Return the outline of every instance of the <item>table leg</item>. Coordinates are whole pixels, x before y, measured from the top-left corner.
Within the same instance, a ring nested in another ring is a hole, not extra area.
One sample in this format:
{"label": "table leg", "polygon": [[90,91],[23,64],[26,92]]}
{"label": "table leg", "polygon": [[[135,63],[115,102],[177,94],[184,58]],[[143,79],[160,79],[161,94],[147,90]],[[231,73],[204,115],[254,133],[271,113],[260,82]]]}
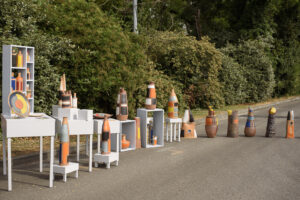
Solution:
{"label": "table leg", "polygon": [[43,138],[44,137],[40,136],[40,172],[43,172]]}
{"label": "table leg", "polygon": [[173,125],[174,124],[170,123],[170,142],[172,142],[172,137],[173,129]]}
{"label": "table leg", "polygon": [[53,187],[53,183],[54,177],[53,170],[54,154],[54,136],[51,136],[50,147],[50,165],[49,180],[49,187],[51,188]]}
{"label": "table leg", "polygon": [[176,135],[177,129],[176,131],[177,123],[174,123],[174,132],[173,130],[174,134],[173,132],[174,136],[174,139],[172,140],[176,141]]}
{"label": "table leg", "polygon": [[2,140],[3,146],[3,175],[6,175],[7,173],[6,164],[7,166],[6,155],[6,139],[3,133],[2,132],[3,136],[3,142]]}
{"label": "table leg", "polygon": [[12,172],[11,157],[11,138],[7,138],[7,143],[8,153],[7,151],[8,155],[8,191],[11,191],[12,189]]}
{"label": "table leg", "polygon": [[166,141],[168,141],[168,136],[169,138],[168,133],[168,125],[169,125],[167,121],[166,124]]}
{"label": "table leg", "polygon": [[98,134],[97,137],[97,152],[99,155],[100,151],[100,134]]}
{"label": "table leg", "polygon": [[87,134],[86,139],[86,154],[88,157],[89,153],[89,137]]}
{"label": "table leg", "polygon": [[178,141],[180,142],[181,137],[180,132],[181,134],[181,123],[179,123],[178,128]]}
{"label": "table leg", "polygon": [[92,172],[92,146],[93,138],[93,134],[90,135],[89,144],[89,172]]}
{"label": "table leg", "polygon": [[80,152],[80,135],[77,135],[77,162],[79,162]]}

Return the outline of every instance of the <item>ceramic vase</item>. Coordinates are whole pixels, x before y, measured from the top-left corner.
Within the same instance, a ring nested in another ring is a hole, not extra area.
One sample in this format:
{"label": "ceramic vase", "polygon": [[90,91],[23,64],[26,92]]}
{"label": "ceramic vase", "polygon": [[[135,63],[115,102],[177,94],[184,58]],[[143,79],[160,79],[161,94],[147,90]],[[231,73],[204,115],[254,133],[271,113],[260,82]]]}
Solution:
{"label": "ceramic vase", "polygon": [[128,140],[126,140],[126,134],[122,134],[122,142],[121,140],[122,145],[122,149],[127,149],[130,145],[130,141]]}
{"label": "ceramic vase", "polygon": [[69,147],[69,133],[68,118],[64,116],[61,128],[60,139],[60,145],[59,158],[59,162],[61,166],[63,166],[68,165]]}
{"label": "ceramic vase", "polygon": [[148,109],[152,110],[156,109],[156,92],[154,82],[150,82],[149,86],[148,84],[147,93],[146,101],[145,105],[146,109]]}
{"label": "ceramic vase", "polygon": [[120,90],[118,96],[117,102],[116,115],[117,119],[121,121],[126,121],[128,118],[128,109],[127,94],[124,88],[120,88]]}

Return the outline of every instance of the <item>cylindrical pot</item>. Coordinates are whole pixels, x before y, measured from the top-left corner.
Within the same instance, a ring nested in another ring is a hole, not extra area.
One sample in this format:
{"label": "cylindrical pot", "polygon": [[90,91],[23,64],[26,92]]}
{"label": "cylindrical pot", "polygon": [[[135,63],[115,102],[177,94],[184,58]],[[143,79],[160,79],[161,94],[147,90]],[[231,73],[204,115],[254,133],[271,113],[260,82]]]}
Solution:
{"label": "cylindrical pot", "polygon": [[208,116],[206,117],[205,126],[206,133],[208,138],[212,138],[216,137],[217,132],[218,128],[218,120],[216,116],[214,115],[214,111],[213,111],[210,106],[210,109],[208,113]]}
{"label": "cylindrical pot", "polygon": [[169,97],[168,106],[168,118],[178,118],[178,100],[174,90],[173,88]]}
{"label": "cylindrical pot", "polygon": [[117,119],[121,121],[126,121],[128,118],[128,109],[127,94],[124,88],[120,88],[120,90],[118,96],[117,102],[116,115]]}
{"label": "cylindrical pot", "polygon": [[267,124],[266,135],[264,136],[268,137],[272,137],[275,136],[276,132],[275,127],[275,120],[276,108],[273,107],[269,109],[268,123]]}
{"label": "cylindrical pot", "polygon": [[248,108],[248,116],[244,131],[246,137],[252,137],[256,135],[256,130],[254,118],[254,114],[251,108]]}
{"label": "cylindrical pot", "polygon": [[229,113],[228,118],[228,128],[227,137],[237,137],[239,136],[239,132],[238,117],[238,111],[232,111],[232,113],[228,112]]}
{"label": "cylindrical pot", "polygon": [[148,86],[147,91],[147,95],[146,99],[145,108],[148,109],[152,110],[156,109],[156,92],[154,82],[150,82],[150,84]]}
{"label": "cylindrical pot", "polygon": [[67,92],[66,92],[62,94],[62,108],[71,108],[72,107],[71,104],[72,106],[71,99],[71,94]]}
{"label": "cylindrical pot", "polygon": [[69,132],[68,121],[67,117],[64,117],[63,120],[60,133],[60,145],[59,158],[59,162],[61,166],[63,166],[68,165],[69,147]]}
{"label": "cylindrical pot", "polygon": [[106,115],[103,122],[102,130],[101,147],[101,154],[110,154],[111,150],[111,136],[109,123],[108,118]]}

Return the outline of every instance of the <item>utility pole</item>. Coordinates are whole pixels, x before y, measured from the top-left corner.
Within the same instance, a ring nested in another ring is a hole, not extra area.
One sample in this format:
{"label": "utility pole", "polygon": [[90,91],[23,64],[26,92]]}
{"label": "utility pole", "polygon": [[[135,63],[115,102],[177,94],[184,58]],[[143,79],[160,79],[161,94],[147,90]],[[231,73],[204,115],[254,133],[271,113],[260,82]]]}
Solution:
{"label": "utility pole", "polygon": [[137,34],[138,34],[137,25],[137,0],[133,0],[133,32]]}

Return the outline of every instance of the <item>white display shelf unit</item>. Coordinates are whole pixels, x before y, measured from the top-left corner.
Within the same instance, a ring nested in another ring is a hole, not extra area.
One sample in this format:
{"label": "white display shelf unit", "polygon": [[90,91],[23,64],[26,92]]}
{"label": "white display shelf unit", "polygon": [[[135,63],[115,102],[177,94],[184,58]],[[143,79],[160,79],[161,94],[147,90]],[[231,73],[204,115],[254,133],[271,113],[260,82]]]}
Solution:
{"label": "white display shelf unit", "polygon": [[[153,110],[141,108],[139,109],[137,109],[137,117],[140,117],[140,121],[141,139],[141,144],[143,148],[147,148],[162,147],[164,146],[164,110],[162,109],[155,109]],[[149,122],[148,112],[149,113],[153,112],[152,121],[153,119],[153,132],[154,136],[157,136],[157,145],[148,144],[147,139],[147,122]]]}
{"label": "white display shelf unit", "polygon": [[[12,72],[15,72],[15,77],[17,77],[19,72],[21,75],[23,79],[23,91],[22,91],[26,96],[26,87],[28,83],[31,91],[31,98],[29,98],[30,108],[30,112],[33,113],[34,111],[34,47],[23,46],[13,45],[3,45],[2,64],[3,62],[2,71],[2,114],[10,117],[12,114],[8,104],[8,97],[9,95],[12,91],[11,82]],[[17,54],[19,50],[22,52],[23,56],[23,67],[21,67],[13,66],[13,61],[12,57],[13,57],[12,53],[13,49],[15,49]],[[30,80],[27,79],[27,68],[29,68],[30,76]],[[27,53],[28,52],[30,57],[30,61],[28,63],[27,58]]]}
{"label": "white display shelf unit", "polygon": [[[131,150],[135,150],[136,148],[136,121],[134,120],[127,120],[123,121],[120,121],[120,131],[119,144],[119,148],[120,152],[130,151]],[[130,142],[130,146],[126,149],[122,149],[122,135],[125,134],[126,136],[126,140],[129,140]],[[112,149],[115,150],[116,150],[116,145],[114,141],[116,141],[117,140],[112,140]]]}

